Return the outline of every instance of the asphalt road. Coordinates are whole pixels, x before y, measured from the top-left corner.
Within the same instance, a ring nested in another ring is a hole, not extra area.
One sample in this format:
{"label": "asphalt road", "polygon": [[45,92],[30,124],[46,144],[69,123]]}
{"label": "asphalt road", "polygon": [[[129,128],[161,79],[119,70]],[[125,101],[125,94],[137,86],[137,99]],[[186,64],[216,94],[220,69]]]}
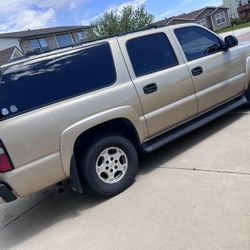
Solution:
{"label": "asphalt road", "polygon": [[46,194],[40,193],[0,207],[0,249],[115,249],[250,249],[250,109],[245,106],[222,117],[217,120],[149,155],[141,155],[139,174],[133,186],[121,194],[109,200],[102,200],[84,195],[79,195],[67,190],[60,195],[52,191]]}

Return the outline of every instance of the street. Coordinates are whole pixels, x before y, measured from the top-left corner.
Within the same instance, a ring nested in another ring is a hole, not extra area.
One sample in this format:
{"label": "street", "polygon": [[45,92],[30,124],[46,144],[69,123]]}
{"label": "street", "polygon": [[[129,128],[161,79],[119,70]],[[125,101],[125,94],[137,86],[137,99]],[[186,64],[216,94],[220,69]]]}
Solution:
{"label": "street", "polygon": [[121,194],[109,200],[103,200],[83,195],[76,194],[68,189],[62,194],[58,194],[54,191],[34,195],[0,207],[0,249],[133,249],[249,249],[250,243],[250,149],[250,110],[246,106],[230,113],[149,155],[141,155],[139,174],[133,186]]}

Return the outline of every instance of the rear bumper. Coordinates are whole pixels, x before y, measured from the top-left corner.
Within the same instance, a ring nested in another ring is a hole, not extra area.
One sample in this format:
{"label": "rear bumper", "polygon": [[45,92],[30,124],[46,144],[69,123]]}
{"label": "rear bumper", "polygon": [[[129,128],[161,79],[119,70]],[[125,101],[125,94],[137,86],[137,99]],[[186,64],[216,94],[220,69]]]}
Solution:
{"label": "rear bumper", "polygon": [[0,204],[3,203],[7,202],[11,202],[17,199],[18,198],[14,195],[9,186],[4,183],[0,183]]}

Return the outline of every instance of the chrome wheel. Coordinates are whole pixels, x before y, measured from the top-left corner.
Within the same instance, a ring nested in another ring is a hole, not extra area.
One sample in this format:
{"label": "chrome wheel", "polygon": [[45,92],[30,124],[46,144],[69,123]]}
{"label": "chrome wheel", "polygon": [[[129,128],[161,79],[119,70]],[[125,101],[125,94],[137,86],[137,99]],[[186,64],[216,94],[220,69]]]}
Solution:
{"label": "chrome wheel", "polygon": [[96,162],[96,172],[100,180],[108,184],[113,184],[118,182],[123,179],[127,171],[128,167],[128,160],[127,156],[124,151],[119,148],[115,147],[111,147],[102,151],[98,158]]}

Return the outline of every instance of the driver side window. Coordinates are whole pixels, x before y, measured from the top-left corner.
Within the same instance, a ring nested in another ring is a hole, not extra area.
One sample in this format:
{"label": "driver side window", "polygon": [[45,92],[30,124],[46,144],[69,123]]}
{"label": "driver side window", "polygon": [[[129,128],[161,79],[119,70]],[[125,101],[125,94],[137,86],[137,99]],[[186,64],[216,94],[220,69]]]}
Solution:
{"label": "driver side window", "polygon": [[222,51],[222,41],[216,36],[204,29],[199,27],[186,27],[184,28],[180,28],[175,30],[175,34],[185,54],[188,61],[191,61],[217,52]]}

